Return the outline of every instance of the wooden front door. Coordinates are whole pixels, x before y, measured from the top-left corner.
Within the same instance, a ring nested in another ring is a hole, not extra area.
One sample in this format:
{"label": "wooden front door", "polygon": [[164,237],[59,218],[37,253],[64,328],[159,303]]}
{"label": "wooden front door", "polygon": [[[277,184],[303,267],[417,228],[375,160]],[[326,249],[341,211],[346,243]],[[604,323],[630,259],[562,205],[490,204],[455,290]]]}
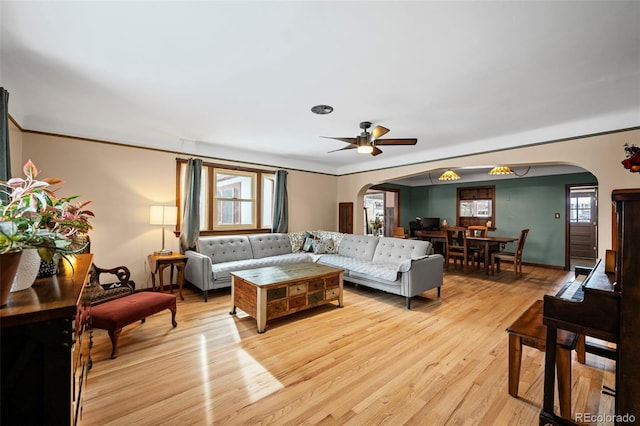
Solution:
{"label": "wooden front door", "polygon": [[574,259],[596,260],[597,256],[597,188],[593,186],[588,187],[574,187],[570,189],[569,198],[568,215],[569,237],[569,258]]}

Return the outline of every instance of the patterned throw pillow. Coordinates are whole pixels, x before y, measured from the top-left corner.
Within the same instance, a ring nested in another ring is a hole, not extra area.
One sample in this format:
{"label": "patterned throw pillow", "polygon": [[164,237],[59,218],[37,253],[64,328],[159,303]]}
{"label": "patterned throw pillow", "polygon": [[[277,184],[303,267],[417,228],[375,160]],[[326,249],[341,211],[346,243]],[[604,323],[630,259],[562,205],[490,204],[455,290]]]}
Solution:
{"label": "patterned throw pillow", "polygon": [[342,239],[345,234],[337,232],[331,231],[318,231],[314,231],[315,237],[325,242],[328,240],[332,240],[333,247],[327,246],[327,253],[335,254],[338,250],[339,245]]}
{"label": "patterned throw pillow", "polygon": [[322,254],[326,253],[326,244],[322,241],[318,240],[314,240],[313,243],[313,253],[316,254]]}
{"label": "patterned throw pillow", "polygon": [[333,240],[334,239],[328,238],[322,240],[325,246],[325,251],[323,252],[329,254],[333,254],[337,253],[337,250]]}
{"label": "patterned throw pillow", "polygon": [[303,251],[303,247],[306,241],[305,232],[291,232],[290,234],[289,232],[289,237],[292,249],[292,253],[296,253],[301,252]]}

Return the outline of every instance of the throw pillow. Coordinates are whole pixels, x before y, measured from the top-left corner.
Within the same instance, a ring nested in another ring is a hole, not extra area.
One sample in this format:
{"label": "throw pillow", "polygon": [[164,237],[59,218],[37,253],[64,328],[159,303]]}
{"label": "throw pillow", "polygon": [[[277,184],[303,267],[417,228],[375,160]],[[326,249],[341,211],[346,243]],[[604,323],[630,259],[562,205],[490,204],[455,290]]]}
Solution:
{"label": "throw pillow", "polygon": [[313,251],[313,242],[314,242],[313,238],[307,237],[309,238],[306,238],[303,248],[304,253],[305,252],[309,252]]}
{"label": "throw pillow", "polygon": [[325,253],[329,254],[333,254],[337,253],[336,247],[332,238],[327,238],[322,240],[322,241],[325,245]]}
{"label": "throw pillow", "polygon": [[314,254],[322,254],[326,253],[326,245],[324,241],[314,240],[313,243],[313,250]]}
{"label": "throw pillow", "polygon": [[292,249],[292,253],[295,253],[303,251],[303,247],[306,240],[305,233],[303,232],[293,232],[288,234],[290,235],[289,236]]}

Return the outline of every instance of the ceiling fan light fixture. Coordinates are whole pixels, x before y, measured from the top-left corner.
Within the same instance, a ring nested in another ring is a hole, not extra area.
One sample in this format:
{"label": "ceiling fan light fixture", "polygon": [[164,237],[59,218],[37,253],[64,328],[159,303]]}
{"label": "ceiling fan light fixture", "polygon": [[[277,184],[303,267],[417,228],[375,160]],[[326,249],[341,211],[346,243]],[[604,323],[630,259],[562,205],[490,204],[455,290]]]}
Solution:
{"label": "ceiling fan light fixture", "polygon": [[448,169],[441,175],[438,179],[442,181],[451,181],[460,179],[460,176],[452,170]]}
{"label": "ceiling fan light fixture", "polygon": [[512,174],[514,173],[509,166],[497,166],[493,168],[487,173],[490,175],[505,175]]}
{"label": "ceiling fan light fixture", "polygon": [[362,144],[357,147],[357,152],[361,154],[371,154],[373,151],[373,147],[372,145],[367,143],[368,144]]}

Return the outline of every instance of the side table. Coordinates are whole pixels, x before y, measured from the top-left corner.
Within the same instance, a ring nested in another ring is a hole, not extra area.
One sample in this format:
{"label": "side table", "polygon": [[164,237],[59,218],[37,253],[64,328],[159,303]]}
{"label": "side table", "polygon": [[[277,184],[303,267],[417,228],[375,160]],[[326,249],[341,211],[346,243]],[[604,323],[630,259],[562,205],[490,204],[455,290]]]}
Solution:
{"label": "side table", "polygon": [[165,268],[170,267],[170,281],[169,286],[171,294],[173,291],[173,280],[174,266],[178,272],[177,283],[181,300],[185,300],[182,294],[182,289],[184,282],[184,271],[188,258],[181,254],[175,254],[166,255],[148,254],[148,261],[151,273],[153,290],[155,290],[156,284],[156,274],[159,274],[159,290],[161,293],[164,289],[164,275],[163,273]]}

